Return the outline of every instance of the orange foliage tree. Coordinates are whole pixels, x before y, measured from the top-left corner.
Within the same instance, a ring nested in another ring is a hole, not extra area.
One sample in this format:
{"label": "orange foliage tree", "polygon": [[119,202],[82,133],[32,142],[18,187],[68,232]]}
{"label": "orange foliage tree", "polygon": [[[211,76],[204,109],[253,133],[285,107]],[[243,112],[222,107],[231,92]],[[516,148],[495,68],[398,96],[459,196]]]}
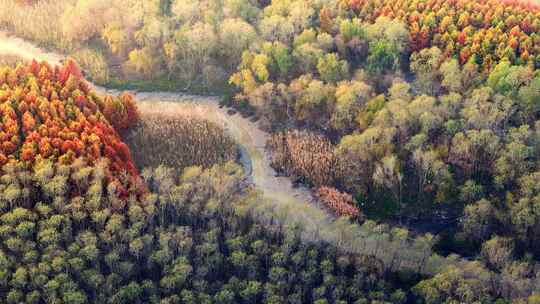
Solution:
{"label": "orange foliage tree", "polygon": [[115,97],[109,96],[105,97],[101,106],[103,113],[109,122],[111,122],[116,130],[121,131],[128,129],[135,125],[140,119],[140,116],[137,109],[133,96],[128,93],[124,93],[119,97]]}
{"label": "orange foliage tree", "polygon": [[334,188],[324,186],[317,189],[315,193],[319,200],[327,207],[334,212],[337,216],[347,216],[353,218],[363,220],[363,215],[359,209],[355,207],[355,203],[353,197],[349,194],[341,192]]}
{"label": "orange foliage tree", "polygon": [[139,175],[132,160],[128,147],[121,140],[117,132],[128,128],[137,122],[139,117],[133,97],[127,93],[117,97],[109,97],[101,98],[89,89],[89,85],[83,80],[81,72],[74,61],[68,60],[64,66],[52,67],[46,63],[31,62],[28,66],[19,66],[14,69],[0,67],[0,166],[12,161],[21,161],[30,166],[39,158],[56,160],[63,163],[71,163],[77,158],[82,158],[91,164],[105,157],[109,164],[106,174],[110,183],[114,183],[118,193],[124,196],[128,195],[128,190],[139,187]]}
{"label": "orange foliage tree", "polygon": [[397,18],[408,24],[410,35],[410,49],[414,52],[427,47],[438,46],[448,57],[455,56],[463,63],[473,59],[486,70],[490,70],[496,63],[505,58],[509,59],[512,63],[540,65],[540,20],[539,7],[531,1],[513,0],[502,1],[498,0],[427,0],[341,0],[342,6],[355,12],[359,18],[367,22],[374,22],[379,16],[386,16],[392,18]]}

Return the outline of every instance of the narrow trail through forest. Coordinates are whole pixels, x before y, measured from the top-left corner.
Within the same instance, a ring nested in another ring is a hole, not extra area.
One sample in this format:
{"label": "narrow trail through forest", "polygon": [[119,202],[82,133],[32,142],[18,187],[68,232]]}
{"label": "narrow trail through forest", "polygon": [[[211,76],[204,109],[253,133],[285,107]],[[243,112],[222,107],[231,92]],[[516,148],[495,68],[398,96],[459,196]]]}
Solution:
{"label": "narrow trail through forest", "polygon": [[[135,96],[141,112],[149,113],[153,112],[197,115],[220,125],[224,127],[248,155],[251,163],[248,167],[250,172],[250,178],[254,185],[262,192],[263,196],[268,202],[281,205],[286,208],[295,208],[295,212],[291,212],[297,219],[317,230],[321,227],[329,224],[333,220],[333,216],[322,210],[312,204],[313,198],[309,190],[302,187],[294,187],[289,178],[276,176],[275,170],[270,167],[269,155],[265,150],[265,143],[269,134],[261,130],[256,123],[238,114],[231,115],[227,113],[228,109],[220,106],[218,97],[210,96],[200,96],[168,92],[132,92]],[[60,54],[45,51],[25,40],[11,35],[0,30],[0,55],[16,55],[27,60],[47,61],[52,64],[60,64],[65,57]],[[95,90],[100,93],[116,94],[117,92],[92,84]]]}
{"label": "narrow trail through forest", "polygon": [[[223,126],[241,147],[245,160],[251,164],[245,165],[249,178],[261,195],[248,202],[248,207],[262,223],[270,227],[276,227],[271,224],[280,223],[288,227],[300,225],[303,238],[307,240],[324,240],[347,252],[376,257],[391,270],[394,264],[394,256],[402,256],[400,268],[428,275],[432,275],[449,264],[466,262],[462,259],[451,261],[437,255],[432,255],[432,236],[416,238],[404,243],[398,239],[390,239],[388,233],[371,224],[361,226],[344,218],[337,218],[320,206],[313,202],[313,196],[307,188],[294,186],[289,178],[276,176],[275,170],[271,168],[269,156],[264,147],[269,134],[261,130],[255,122],[238,114],[230,115],[228,109],[220,106],[218,96],[199,96],[168,92],[132,92],[136,98],[141,113],[164,113],[168,115],[196,115]],[[64,55],[44,51],[28,41],[12,36],[0,29],[0,55],[15,55],[27,60],[47,61],[53,64],[60,64],[65,57]],[[117,94],[120,92],[93,85],[94,89],[99,93]]]}

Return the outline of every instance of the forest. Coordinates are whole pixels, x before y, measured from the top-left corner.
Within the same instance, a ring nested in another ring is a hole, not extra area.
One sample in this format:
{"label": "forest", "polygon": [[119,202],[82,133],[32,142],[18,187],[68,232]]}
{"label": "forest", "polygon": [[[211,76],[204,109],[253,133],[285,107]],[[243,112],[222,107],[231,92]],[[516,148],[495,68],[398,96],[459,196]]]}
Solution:
{"label": "forest", "polygon": [[206,303],[427,304],[540,304],[540,145],[540,2],[517,0],[0,0],[0,303],[150,303],[171,304]]}

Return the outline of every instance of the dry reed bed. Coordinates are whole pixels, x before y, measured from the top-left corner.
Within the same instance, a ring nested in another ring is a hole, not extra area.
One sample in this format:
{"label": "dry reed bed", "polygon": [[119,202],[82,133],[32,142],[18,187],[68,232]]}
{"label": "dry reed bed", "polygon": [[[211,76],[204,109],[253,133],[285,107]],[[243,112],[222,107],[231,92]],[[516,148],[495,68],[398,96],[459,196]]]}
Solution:
{"label": "dry reed bed", "polygon": [[303,183],[313,186],[315,196],[322,205],[338,216],[345,216],[357,219],[363,221],[363,215],[357,207],[353,197],[349,194],[341,192],[332,187],[342,179],[343,173],[342,161],[340,162],[334,151],[334,146],[327,138],[321,135],[308,132],[296,131],[286,131],[273,134],[268,140],[267,147],[271,153],[271,164],[274,169]]}
{"label": "dry reed bed", "polygon": [[215,164],[235,160],[237,151],[235,142],[226,134],[224,129],[214,123],[199,117],[176,111],[146,111],[142,110],[141,123],[128,134],[125,139],[131,149],[135,161],[140,168],[147,167],[155,167],[163,165],[180,169],[190,166],[200,166],[208,168]]}
{"label": "dry reed bed", "polygon": [[288,131],[273,134],[267,143],[267,147],[272,153],[272,167],[285,175],[294,177],[300,181],[316,187],[336,184],[335,183],[341,176],[341,166],[334,152],[334,146],[323,136],[307,132],[293,131]]}
{"label": "dry reed bed", "polygon": [[66,6],[74,0],[52,1],[38,1],[21,9],[19,5],[14,1],[6,0],[0,0],[0,27],[6,28],[20,36],[36,42],[41,45],[52,46],[63,48],[72,48],[72,44],[63,37],[62,32],[61,24],[58,20],[65,10]]}

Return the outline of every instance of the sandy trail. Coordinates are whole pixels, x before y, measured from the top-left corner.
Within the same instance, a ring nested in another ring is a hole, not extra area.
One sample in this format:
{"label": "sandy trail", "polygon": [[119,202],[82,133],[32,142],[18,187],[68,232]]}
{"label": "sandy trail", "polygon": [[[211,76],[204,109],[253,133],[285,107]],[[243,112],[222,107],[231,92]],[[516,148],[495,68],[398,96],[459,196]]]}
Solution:
{"label": "sandy trail", "polygon": [[160,112],[187,113],[209,120],[222,126],[247,152],[251,160],[251,178],[256,187],[264,191],[264,197],[275,201],[291,203],[309,202],[312,198],[310,192],[304,188],[294,188],[290,180],[285,177],[276,177],[276,171],[270,167],[269,155],[265,150],[265,144],[268,134],[258,128],[257,124],[237,114],[229,115],[226,108],[219,107],[219,98],[208,96],[197,96],[174,93],[135,93],[139,108],[144,113]]}
{"label": "sandy trail", "polygon": [[[132,92],[135,96],[141,111],[149,112],[187,112],[191,115],[198,115],[223,126],[248,154],[251,161],[251,174],[250,178],[253,183],[262,193],[265,200],[274,204],[281,205],[282,209],[299,208],[294,213],[295,219],[288,218],[285,220],[300,220],[318,230],[320,226],[324,226],[332,221],[332,217],[312,204],[313,198],[309,190],[301,187],[294,187],[289,179],[285,177],[277,177],[275,170],[270,167],[269,156],[264,147],[268,134],[260,129],[257,124],[237,114],[229,115],[226,108],[219,107],[219,98],[210,96],[199,96],[167,92]],[[0,30],[0,55],[16,55],[27,60],[47,61],[53,64],[60,64],[65,57],[60,54],[48,52],[23,39],[13,36]],[[116,94],[118,92],[91,84],[98,93]],[[301,214],[303,209],[310,214]]]}
{"label": "sandy trail", "polygon": [[58,54],[47,52],[24,40],[10,35],[6,32],[0,29],[0,54],[7,55],[16,55],[24,59],[30,60],[35,59],[38,61],[47,61],[52,64],[60,64],[64,56]]}

